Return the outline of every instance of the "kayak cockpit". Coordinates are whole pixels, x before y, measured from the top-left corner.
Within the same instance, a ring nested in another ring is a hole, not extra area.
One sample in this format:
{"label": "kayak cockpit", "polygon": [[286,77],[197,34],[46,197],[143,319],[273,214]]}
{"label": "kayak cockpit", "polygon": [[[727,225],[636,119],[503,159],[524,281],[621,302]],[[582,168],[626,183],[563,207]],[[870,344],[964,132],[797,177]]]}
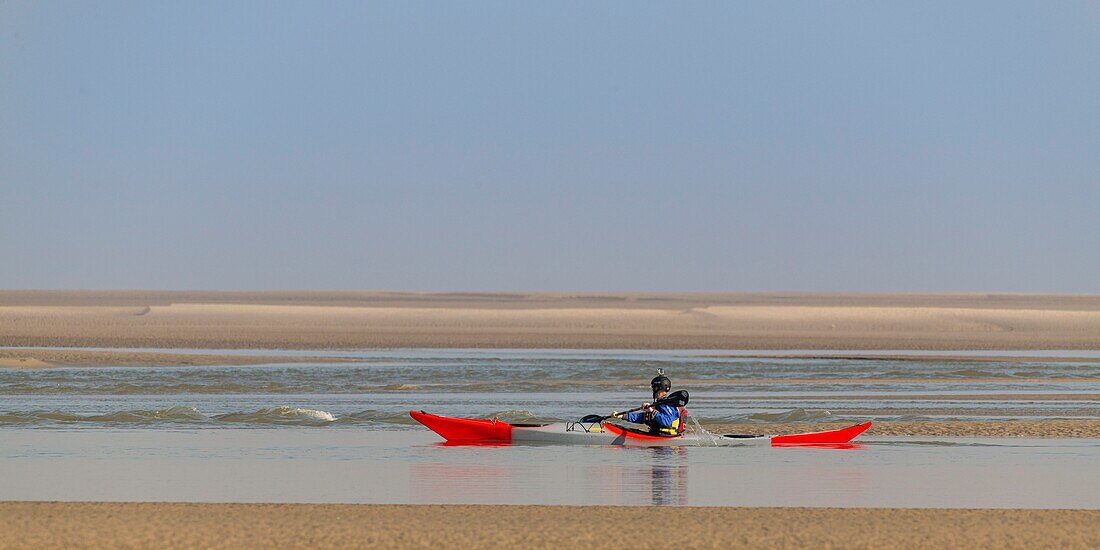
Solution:
{"label": "kayak cockpit", "polygon": [[646,430],[629,427],[619,424],[606,423],[604,426],[608,432],[626,437],[627,439],[636,440],[669,440],[682,439],[684,434],[664,434],[657,432],[650,431],[647,426]]}

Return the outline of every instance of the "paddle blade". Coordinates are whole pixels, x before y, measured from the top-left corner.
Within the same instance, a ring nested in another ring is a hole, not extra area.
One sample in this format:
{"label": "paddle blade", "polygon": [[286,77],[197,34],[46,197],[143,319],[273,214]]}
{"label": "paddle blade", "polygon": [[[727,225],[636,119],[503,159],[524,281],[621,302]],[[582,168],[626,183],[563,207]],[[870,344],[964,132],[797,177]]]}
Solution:
{"label": "paddle blade", "polygon": [[655,404],[659,404],[670,405],[678,407],[686,406],[689,400],[689,393],[685,390],[679,390],[669,394],[665,397],[658,400]]}
{"label": "paddle blade", "polygon": [[585,423],[594,423],[601,422],[609,417],[605,416],[597,415],[593,414],[589,414],[581,418],[578,422]]}

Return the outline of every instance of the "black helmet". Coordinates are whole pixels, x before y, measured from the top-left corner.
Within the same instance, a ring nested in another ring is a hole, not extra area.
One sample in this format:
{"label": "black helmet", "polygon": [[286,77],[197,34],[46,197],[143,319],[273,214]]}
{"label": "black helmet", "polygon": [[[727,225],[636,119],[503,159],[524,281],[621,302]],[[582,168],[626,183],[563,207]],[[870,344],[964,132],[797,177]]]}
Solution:
{"label": "black helmet", "polygon": [[663,391],[668,392],[671,388],[671,380],[664,375],[663,369],[658,369],[656,377],[651,380],[651,388],[655,399],[659,391]]}

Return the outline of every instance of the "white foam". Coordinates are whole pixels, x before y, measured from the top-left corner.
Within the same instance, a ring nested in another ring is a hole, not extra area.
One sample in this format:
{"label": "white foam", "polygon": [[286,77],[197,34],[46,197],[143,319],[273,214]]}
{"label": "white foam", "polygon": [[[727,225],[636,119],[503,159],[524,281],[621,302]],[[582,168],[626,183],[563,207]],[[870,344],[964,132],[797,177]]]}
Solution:
{"label": "white foam", "polygon": [[283,416],[290,417],[303,417],[323,421],[331,422],[336,420],[336,417],[332,414],[326,411],[304,408],[298,408],[280,407],[276,410]]}

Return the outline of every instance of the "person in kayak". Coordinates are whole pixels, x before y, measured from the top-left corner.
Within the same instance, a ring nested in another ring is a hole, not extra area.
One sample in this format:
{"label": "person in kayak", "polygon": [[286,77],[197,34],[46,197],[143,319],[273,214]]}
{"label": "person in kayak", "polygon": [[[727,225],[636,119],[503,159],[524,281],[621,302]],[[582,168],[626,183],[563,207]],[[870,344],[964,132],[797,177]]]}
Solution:
{"label": "person in kayak", "polygon": [[[672,436],[683,434],[685,426],[686,409],[669,404],[655,404],[645,403],[640,411],[628,413],[621,413],[615,412],[612,416],[629,422],[646,424],[652,432]],[[665,376],[662,369],[658,369],[658,375],[650,381],[654,403],[667,396],[671,388],[671,380]]]}

